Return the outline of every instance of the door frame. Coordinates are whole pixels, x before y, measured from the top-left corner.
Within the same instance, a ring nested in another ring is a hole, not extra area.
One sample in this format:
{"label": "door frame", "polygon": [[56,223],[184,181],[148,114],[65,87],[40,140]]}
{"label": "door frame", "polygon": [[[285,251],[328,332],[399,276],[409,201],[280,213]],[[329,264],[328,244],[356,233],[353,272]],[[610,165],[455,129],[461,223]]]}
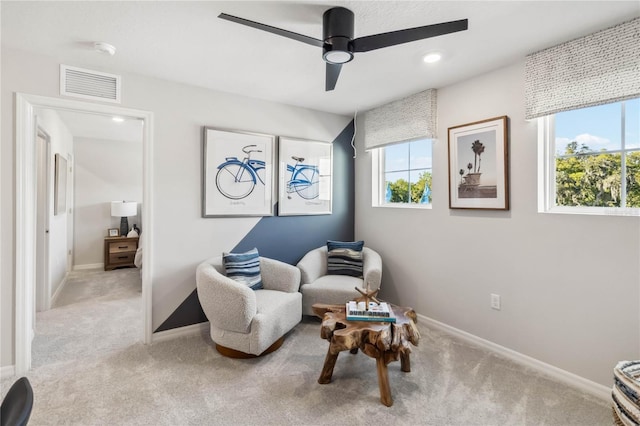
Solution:
{"label": "door frame", "polygon": [[153,199],[152,195],[153,181],[153,113],[149,111],[139,110],[66,99],[19,93],[15,93],[16,107],[15,126],[16,132],[16,176],[15,187],[16,195],[15,218],[15,336],[14,348],[15,375],[25,374],[31,367],[31,347],[34,334],[36,245],[35,220],[36,189],[35,151],[37,131],[35,109],[40,108],[136,118],[143,121],[143,193],[142,220],[147,231],[141,234],[141,243],[143,247],[142,290],[143,340],[146,345],[152,342],[152,303]]}
{"label": "door frame", "polygon": [[[38,250],[38,244],[42,244],[42,252],[36,252],[36,284],[35,289],[36,311],[38,311],[38,301],[40,301],[40,309],[43,311],[49,310],[51,306],[50,281],[49,254],[50,205],[51,197],[51,139],[49,135],[39,124],[36,117],[36,138],[42,138],[44,145],[42,148],[36,146],[36,161],[38,158],[38,150],[43,149],[45,168],[43,172],[43,183],[36,179],[36,197],[39,197],[38,193],[43,191],[42,198],[43,206],[36,202],[37,208],[36,215],[43,215],[42,230],[36,227],[36,250]],[[39,283],[37,279],[40,273],[43,282]],[[37,162],[38,166],[43,164]],[[36,217],[36,226],[38,222]]]}

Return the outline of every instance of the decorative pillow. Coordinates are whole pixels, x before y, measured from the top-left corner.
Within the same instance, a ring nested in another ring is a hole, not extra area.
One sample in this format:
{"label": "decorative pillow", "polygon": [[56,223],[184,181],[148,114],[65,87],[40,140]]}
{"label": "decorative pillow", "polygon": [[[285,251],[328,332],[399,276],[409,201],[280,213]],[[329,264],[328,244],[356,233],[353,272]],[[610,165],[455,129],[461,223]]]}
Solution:
{"label": "decorative pillow", "polygon": [[362,250],[364,245],[364,241],[348,242],[335,241],[329,240],[327,242],[328,256],[327,261],[328,271],[328,275],[345,275],[359,277],[363,277],[363,259]]}
{"label": "decorative pillow", "polygon": [[246,285],[254,290],[262,289],[263,285],[261,279],[259,255],[258,250],[255,248],[244,253],[223,253],[223,264],[227,277]]}

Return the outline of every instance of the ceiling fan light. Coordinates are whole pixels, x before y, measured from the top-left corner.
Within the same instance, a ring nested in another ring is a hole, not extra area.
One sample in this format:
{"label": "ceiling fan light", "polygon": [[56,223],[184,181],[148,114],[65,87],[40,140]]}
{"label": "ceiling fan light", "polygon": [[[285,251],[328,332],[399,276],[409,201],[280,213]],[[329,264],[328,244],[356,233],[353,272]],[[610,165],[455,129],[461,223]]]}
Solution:
{"label": "ceiling fan light", "polygon": [[345,51],[337,50],[332,50],[324,53],[323,57],[325,61],[334,64],[341,64],[349,62],[353,59],[353,54],[349,52]]}
{"label": "ceiling fan light", "polygon": [[424,56],[423,61],[426,63],[434,63],[439,61],[442,59],[442,55],[440,53],[436,52],[431,52],[433,53],[428,53],[428,54]]}

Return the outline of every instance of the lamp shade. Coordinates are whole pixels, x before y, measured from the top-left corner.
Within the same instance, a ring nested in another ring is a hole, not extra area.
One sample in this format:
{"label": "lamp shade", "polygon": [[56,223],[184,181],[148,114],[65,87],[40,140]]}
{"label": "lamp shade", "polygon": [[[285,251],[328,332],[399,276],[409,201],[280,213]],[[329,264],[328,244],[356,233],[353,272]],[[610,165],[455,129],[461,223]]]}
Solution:
{"label": "lamp shade", "polygon": [[137,215],[137,202],[117,201],[111,201],[111,216],[118,217],[126,217],[133,216]]}

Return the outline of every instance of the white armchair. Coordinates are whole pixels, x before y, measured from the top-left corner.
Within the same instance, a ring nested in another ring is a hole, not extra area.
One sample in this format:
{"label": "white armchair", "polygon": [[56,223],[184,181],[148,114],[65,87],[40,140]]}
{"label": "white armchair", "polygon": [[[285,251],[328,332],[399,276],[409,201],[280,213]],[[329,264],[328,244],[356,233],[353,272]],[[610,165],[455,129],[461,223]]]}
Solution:
{"label": "white armchair", "polygon": [[380,255],[370,248],[363,247],[363,278],[341,275],[327,275],[327,247],[323,246],[310,251],[301,259],[297,265],[301,272],[302,311],[303,315],[314,315],[312,305],[316,303],[341,304],[354,299],[361,295],[354,287],[365,289],[367,282],[370,290],[379,289],[381,284],[382,270],[382,263]]}
{"label": "white armchair", "polygon": [[264,289],[254,290],[225,276],[225,269],[222,262],[222,256],[217,256],[202,263],[197,267],[196,276],[198,296],[203,310],[210,322],[210,333],[218,351],[224,355],[234,357],[252,357],[271,352],[280,347],[284,339],[284,335],[301,321],[301,294],[299,293],[300,271],[294,266],[272,259],[260,257],[260,267]]}

